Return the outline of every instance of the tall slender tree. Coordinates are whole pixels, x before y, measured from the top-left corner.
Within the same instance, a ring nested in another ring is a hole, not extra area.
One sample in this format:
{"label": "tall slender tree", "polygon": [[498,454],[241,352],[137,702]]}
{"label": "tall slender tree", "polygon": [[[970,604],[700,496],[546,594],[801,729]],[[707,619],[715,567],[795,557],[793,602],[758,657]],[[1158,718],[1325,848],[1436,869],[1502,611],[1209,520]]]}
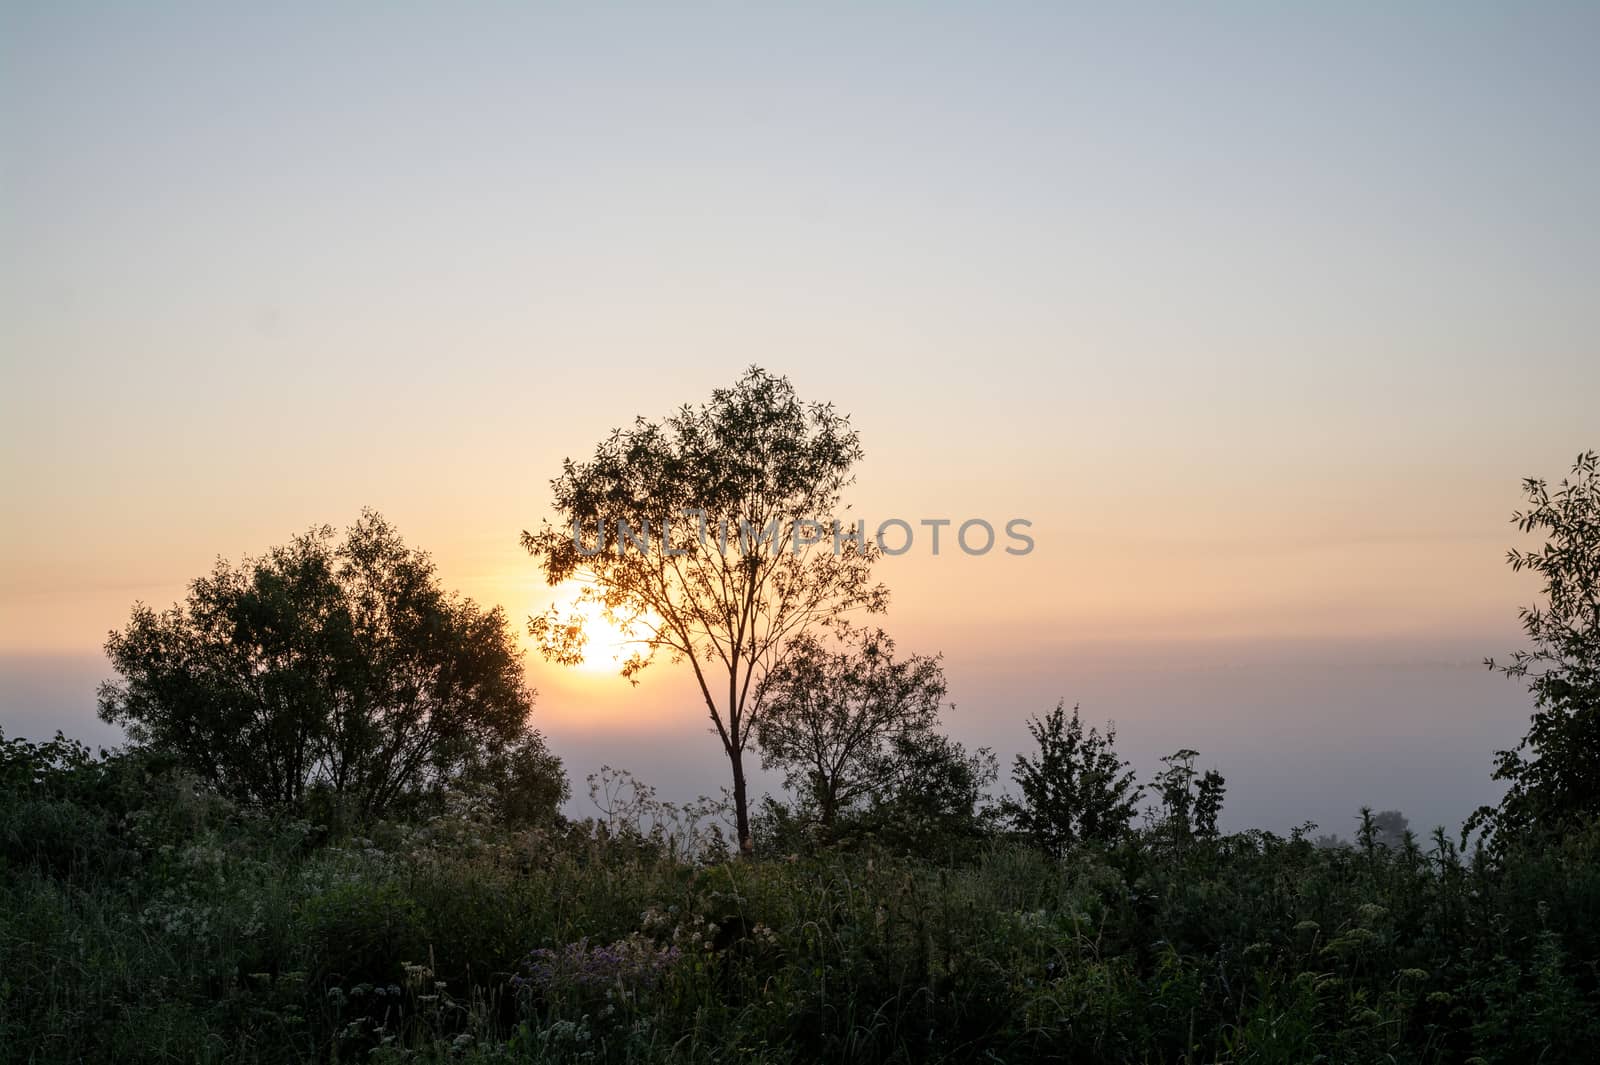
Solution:
{"label": "tall slender tree", "polygon": [[521,538],[552,585],[576,579],[582,588],[572,608],[530,619],[530,630],[550,660],[571,663],[582,658],[586,610],[597,608],[609,622],[637,634],[636,649],[621,666],[630,680],[659,656],[688,663],[731,771],[737,831],[743,851],[752,848],[744,755],[762,718],[769,672],[784,662],[798,633],[836,624],[851,610],[882,611],[888,590],[870,579],[877,549],[861,528],[832,524],[863,448],[848,418],[826,403],[802,403],[788,379],[751,366],[731,387],[716,390],[708,403],[684,407],[659,422],[637,419],[632,428],[615,430],[585,462],[568,459],[552,485],[557,518]]}

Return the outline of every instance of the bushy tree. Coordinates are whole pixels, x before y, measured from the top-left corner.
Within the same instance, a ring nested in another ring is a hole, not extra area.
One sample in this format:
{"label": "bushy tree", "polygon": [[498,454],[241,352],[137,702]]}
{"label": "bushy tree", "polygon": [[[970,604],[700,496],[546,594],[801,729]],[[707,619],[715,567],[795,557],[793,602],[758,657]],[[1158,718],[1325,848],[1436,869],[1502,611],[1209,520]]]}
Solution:
{"label": "bushy tree", "polygon": [[488,774],[545,804],[565,793],[560,767],[528,724],[533,694],[525,682],[521,654],[502,611],[444,592],[426,553],[409,549],[382,516],[368,510],[339,542],[330,526],[319,527],[236,567],[220,559],[211,573],[192,582],[186,600],[162,612],[137,603],[127,628],[110,633],[105,649],[121,678],[100,686],[100,714],[106,721],[125,725],[132,740],[172,754],[208,784],[243,803],[273,809],[301,809],[311,788],[334,795],[343,809],[359,816],[379,815],[468,773]]}
{"label": "bushy tree", "polygon": [[1115,728],[1108,723],[1103,734],[1082,724],[1078,705],[1067,718],[1063,701],[1042,718],[1031,718],[1028,729],[1039,749],[1036,756],[1017,755],[1011,777],[1021,792],[1020,799],[1008,797],[1003,806],[1015,827],[1048,853],[1059,855],[1078,842],[1111,842],[1127,832],[1143,793],[1129,765],[1114,752]]}
{"label": "bushy tree", "polygon": [[1600,455],[1592,451],[1579,455],[1568,477],[1552,490],[1544,480],[1530,479],[1523,483],[1528,506],[1512,516],[1520,531],[1542,535],[1545,543],[1532,550],[1509,550],[1508,561],[1515,571],[1529,570],[1541,577],[1543,602],[1519,611],[1529,644],[1497,667],[1508,676],[1526,680],[1536,702],[1530,729],[1517,749],[1497,752],[1494,777],[1510,785],[1497,811],[1480,811],[1471,824],[1493,821],[1498,831],[1515,833],[1538,827],[1556,829],[1600,813]]}
{"label": "bushy tree", "polygon": [[639,634],[638,649],[621,667],[630,680],[659,655],[689,663],[731,771],[737,833],[746,852],[751,846],[744,756],[763,717],[767,674],[783,664],[800,632],[837,623],[849,610],[882,611],[888,590],[870,580],[877,545],[855,528],[832,529],[807,522],[830,522],[862,451],[856,429],[829,404],[801,402],[789,380],[753,366],[729,388],[716,390],[707,404],[683,407],[658,423],[639,418],[631,429],[616,429],[583,463],[568,459],[552,486],[559,519],[521,537],[552,585],[578,579],[584,588],[566,616],[558,610],[530,620],[530,630],[550,659],[571,664],[582,659],[584,605],[595,604],[609,621]]}
{"label": "bushy tree", "polygon": [[766,677],[765,710],[757,732],[764,768],[783,770],[786,782],[826,835],[834,830],[841,813],[895,790],[902,776],[912,774],[919,765],[918,749],[932,743],[946,686],[938,658],[918,655],[896,658],[894,641],[881,629],[842,628],[831,643],[809,632],[797,638],[789,656]]}
{"label": "bushy tree", "polygon": [[755,813],[756,835],[763,844],[788,853],[813,849],[819,844],[846,849],[863,844],[926,856],[945,848],[964,848],[992,832],[997,811],[986,802],[987,791],[998,775],[998,762],[990,748],[971,750],[948,736],[932,730],[898,736],[888,744],[885,756],[888,778],[863,802],[839,811],[834,824],[824,829],[804,795],[792,803],[767,795]]}
{"label": "bushy tree", "polygon": [[463,788],[486,794],[491,812],[496,823],[513,828],[547,825],[558,819],[557,812],[570,793],[561,760],[548,748],[539,734],[531,730],[520,739],[508,744],[492,744],[478,751],[461,770],[459,783]]}
{"label": "bushy tree", "polygon": [[985,802],[986,792],[998,776],[998,762],[991,749],[982,747],[970,752],[963,745],[940,732],[901,733],[891,743],[889,784],[873,793],[870,805],[859,821],[884,842],[920,851],[938,843],[956,843],[980,838],[992,830],[993,812]]}

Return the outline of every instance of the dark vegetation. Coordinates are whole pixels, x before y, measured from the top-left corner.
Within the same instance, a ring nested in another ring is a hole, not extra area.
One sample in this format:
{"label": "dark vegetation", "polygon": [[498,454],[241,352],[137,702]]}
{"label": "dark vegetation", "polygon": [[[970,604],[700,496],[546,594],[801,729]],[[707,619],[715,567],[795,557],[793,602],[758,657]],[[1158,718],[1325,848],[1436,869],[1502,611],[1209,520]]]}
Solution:
{"label": "dark vegetation", "polygon": [[1585,1061],[1600,1030],[1595,965],[1600,955],[1600,829],[1592,824],[1461,851],[1445,834],[1386,847],[1370,822],[1351,847],[1319,848],[1302,833],[1210,835],[1170,806],[1110,843],[1077,843],[1056,857],[1007,832],[935,845],[881,813],[848,841],[743,859],[717,856],[720,835],[689,811],[665,810],[646,799],[590,823],[515,828],[463,795],[423,822],[378,822],[330,840],[306,820],[270,817],[221,798],[173,763],[141,751],[94,758],[75,744],[8,741],[0,765],[0,1057],[16,1062],[565,1061],[1469,1061]]}
{"label": "dark vegetation", "polygon": [[[1537,706],[1526,742],[1495,764],[1508,794],[1453,836],[1442,828],[1419,840],[1396,811],[1364,812],[1355,840],[1220,830],[1226,782],[1185,747],[1143,782],[1115,750],[1115,734],[1060,704],[1037,719],[999,797],[994,753],[967,750],[939,731],[945,682],[937,657],[900,653],[886,632],[847,625],[844,610],[884,606],[867,551],[809,564],[676,562],[637,556],[597,580],[594,594],[618,616],[655,618],[635,669],[657,651],[696,662],[704,696],[734,779],[724,798],[669,805],[628,773],[607,768],[588,780],[593,817],[563,817],[566,775],[528,722],[532,701],[504,616],[443,592],[430,562],[369,513],[338,543],[328,529],[195,581],[186,602],[160,614],[141,606],[107,646],[121,679],[102,689],[102,713],[128,727],[131,745],[113,752],[0,737],[0,1060],[21,1062],[608,1061],[1564,1062],[1589,1060],[1600,1036],[1600,595],[1600,478],[1588,453],[1557,488],[1532,480],[1520,526],[1549,545],[1510,560],[1544,578],[1543,602],[1523,613],[1529,644],[1504,670],[1529,682]],[[754,371],[709,406],[618,436],[556,483],[564,513],[672,504],[765,518],[751,499],[833,501],[858,450],[846,419],[795,400],[785,381]],[[747,801],[741,757],[749,745],[786,774],[786,794]],[[526,539],[555,582],[577,567],[550,528]],[[582,633],[553,617],[533,624],[555,657],[577,653]],[[813,445],[823,457],[794,479],[783,464]]]}

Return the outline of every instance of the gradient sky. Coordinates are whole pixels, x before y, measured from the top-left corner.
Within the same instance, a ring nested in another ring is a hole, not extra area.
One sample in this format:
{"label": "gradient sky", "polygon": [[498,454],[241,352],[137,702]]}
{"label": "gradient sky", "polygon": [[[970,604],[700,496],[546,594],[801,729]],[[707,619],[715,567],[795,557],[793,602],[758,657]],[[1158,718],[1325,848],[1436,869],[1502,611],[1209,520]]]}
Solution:
{"label": "gradient sky", "polygon": [[[1517,645],[1516,610],[1534,591],[1502,563],[1522,476],[1559,477],[1579,449],[1600,446],[1600,65],[1600,5],[1284,5],[1088,7],[1060,5],[693,6],[323,5],[3,5],[0,35],[0,728],[107,737],[91,711],[101,643],[136,599],[166,605],[219,554],[235,558],[375,505],[436,558],[445,584],[525,617],[551,599],[516,537],[548,513],[548,479],[617,424],[703,398],[755,361],[852,414],[868,451],[850,500],[864,516],[1031,518],[1038,547],[1028,558],[908,555],[883,564],[901,648],[946,653],[959,737],[1015,753],[1026,716],[1064,698],[1117,725],[1138,765],[1186,745],[1229,776],[1228,823],[1281,828],[1309,819],[1345,833],[1358,804],[1403,808],[1424,828],[1493,798],[1489,755],[1524,731],[1527,696],[1477,663]],[[716,789],[725,774],[685,677],[663,665],[638,686],[529,659],[542,724],[578,779],[603,761],[626,765],[676,798]]]}

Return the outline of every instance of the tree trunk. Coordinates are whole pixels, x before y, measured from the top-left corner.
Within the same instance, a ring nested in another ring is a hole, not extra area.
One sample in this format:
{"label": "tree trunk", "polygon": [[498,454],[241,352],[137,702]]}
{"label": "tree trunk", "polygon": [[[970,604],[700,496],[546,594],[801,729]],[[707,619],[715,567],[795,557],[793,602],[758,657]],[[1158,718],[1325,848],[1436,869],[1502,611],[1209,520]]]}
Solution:
{"label": "tree trunk", "polygon": [[741,857],[748,858],[753,857],[753,841],[750,831],[746,783],[742,761],[742,751],[736,747],[727,750],[731,765],[733,780],[733,795],[735,808],[736,826]]}

